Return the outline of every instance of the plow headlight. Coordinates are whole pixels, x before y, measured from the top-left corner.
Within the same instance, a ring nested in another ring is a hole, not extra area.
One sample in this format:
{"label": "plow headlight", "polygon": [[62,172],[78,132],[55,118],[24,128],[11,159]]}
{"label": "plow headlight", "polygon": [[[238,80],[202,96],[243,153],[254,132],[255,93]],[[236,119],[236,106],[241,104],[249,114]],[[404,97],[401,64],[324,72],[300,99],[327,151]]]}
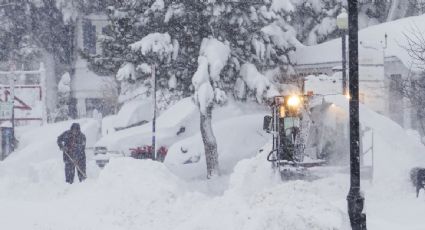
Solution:
{"label": "plow headlight", "polygon": [[296,108],[300,106],[301,102],[301,98],[298,96],[290,96],[287,101],[287,106],[292,108]]}

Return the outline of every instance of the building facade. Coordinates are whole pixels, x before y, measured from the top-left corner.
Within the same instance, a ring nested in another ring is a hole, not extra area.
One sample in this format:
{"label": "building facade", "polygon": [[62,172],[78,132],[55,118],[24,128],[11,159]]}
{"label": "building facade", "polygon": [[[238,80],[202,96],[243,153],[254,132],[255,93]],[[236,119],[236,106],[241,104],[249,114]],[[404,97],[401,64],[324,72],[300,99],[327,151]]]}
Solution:
{"label": "building facade", "polygon": [[[381,58],[375,59],[363,52],[367,58],[359,58],[359,96],[360,102],[368,106],[376,112],[388,117],[396,122],[403,127],[409,129],[414,128],[413,117],[416,117],[410,107],[408,99],[403,97],[400,90],[402,82],[408,78],[411,72],[397,56],[384,56],[383,50],[380,50]],[[311,63],[304,63],[300,62],[294,67],[296,76],[301,77],[312,75],[318,76],[323,75],[332,76],[336,74],[341,74],[341,61],[332,61],[323,60],[323,62]],[[347,81],[348,79],[348,64],[347,66]],[[342,84],[341,86],[341,94],[342,92]]]}
{"label": "building facade", "polygon": [[[116,107],[116,102],[118,95],[117,88],[117,84],[114,76],[101,76],[89,70],[87,61],[82,58],[78,55],[76,58],[72,79],[72,91],[73,103],[78,117],[91,117],[99,112],[104,116],[115,113]],[[77,27],[75,33],[77,42],[77,50],[82,50],[91,55],[99,54],[102,52],[99,38],[104,32],[108,25],[107,16],[103,14],[94,14],[96,13],[82,16],[77,19]]]}

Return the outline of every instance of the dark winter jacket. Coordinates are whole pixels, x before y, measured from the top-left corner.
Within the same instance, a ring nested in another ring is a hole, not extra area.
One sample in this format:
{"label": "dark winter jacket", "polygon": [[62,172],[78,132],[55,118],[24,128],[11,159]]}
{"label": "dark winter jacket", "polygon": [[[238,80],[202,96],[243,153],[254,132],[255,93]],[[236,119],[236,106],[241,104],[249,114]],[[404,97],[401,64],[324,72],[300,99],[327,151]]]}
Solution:
{"label": "dark winter jacket", "polygon": [[[85,135],[81,132],[79,131],[75,133],[74,133],[70,130],[63,132],[59,137],[58,136],[57,143],[58,145],[61,150],[67,153],[76,161],[85,160],[85,155],[86,139]],[[65,153],[64,156],[64,161],[67,162],[71,161]]]}

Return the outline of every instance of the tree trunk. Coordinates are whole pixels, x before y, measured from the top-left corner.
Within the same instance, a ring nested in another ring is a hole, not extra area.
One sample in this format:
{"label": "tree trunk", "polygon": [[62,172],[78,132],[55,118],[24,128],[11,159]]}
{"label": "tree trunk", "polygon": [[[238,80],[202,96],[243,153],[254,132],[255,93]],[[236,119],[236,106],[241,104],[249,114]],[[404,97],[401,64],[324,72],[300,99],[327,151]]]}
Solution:
{"label": "tree trunk", "polygon": [[392,0],[391,3],[391,4],[387,18],[387,22],[402,18],[406,16],[410,2],[405,0]]}
{"label": "tree trunk", "polygon": [[215,176],[219,176],[219,167],[218,160],[217,143],[212,128],[212,106],[208,106],[204,115],[201,111],[200,124],[201,133],[204,145],[205,155],[207,167],[207,178],[209,179]]}

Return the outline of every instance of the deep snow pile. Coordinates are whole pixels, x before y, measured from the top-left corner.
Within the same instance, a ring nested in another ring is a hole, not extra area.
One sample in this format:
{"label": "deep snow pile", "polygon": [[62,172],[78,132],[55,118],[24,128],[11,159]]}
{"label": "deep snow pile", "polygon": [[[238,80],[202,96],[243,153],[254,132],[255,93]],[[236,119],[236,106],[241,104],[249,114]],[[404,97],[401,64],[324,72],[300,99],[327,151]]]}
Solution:
{"label": "deep snow pile", "polygon": [[[420,198],[416,199],[414,190],[409,177],[409,171],[414,167],[425,167],[425,148],[417,136],[412,135],[390,119],[376,113],[364,105],[360,105],[360,121],[363,127],[371,127],[374,132],[374,168],[375,166],[373,183],[363,183],[363,189],[365,192],[365,209],[368,216],[368,229],[399,229],[420,230],[424,228],[425,222],[420,213],[425,213],[425,205],[423,204],[425,192],[422,192]],[[341,96],[326,96],[326,100],[347,111],[348,109],[348,100]]]}
{"label": "deep snow pile", "polygon": [[[222,156],[221,167],[229,163],[235,166],[229,175],[210,180],[179,177],[168,164],[125,158],[113,159],[99,174],[89,165],[89,179],[83,183],[70,186],[63,182],[63,164],[55,143],[57,134],[70,126],[68,122],[32,130],[23,131],[21,149],[0,165],[0,212],[2,229],[165,229],[253,229],[289,229],[293,230],[316,229],[349,229],[346,211],[346,196],[348,192],[349,178],[347,174],[329,170],[327,177],[310,182],[302,181],[282,182],[265,159],[271,145],[265,145],[261,153],[256,154],[258,149],[254,143],[260,134],[255,133],[261,123],[259,110],[251,115],[243,115],[231,106],[215,113],[218,120],[213,125],[219,135],[218,143]],[[361,121],[375,130],[375,161],[376,170],[373,185],[364,181],[362,185],[365,192],[369,229],[400,229],[417,230],[422,229],[424,222],[420,215],[425,212],[425,205],[414,197],[414,192],[408,180],[408,168],[425,163],[424,146],[392,121],[361,106]],[[325,97],[343,110],[348,105],[347,100],[342,97]],[[233,128],[244,126],[246,142],[231,133]],[[202,143],[198,140],[188,141],[197,135],[186,139],[190,149]],[[243,151],[235,151],[232,141],[245,144]],[[86,133],[93,129],[92,120],[82,124]],[[238,157],[238,163],[233,159],[228,156]],[[181,167],[194,167],[193,163]],[[222,187],[218,193],[216,187]]]}
{"label": "deep snow pile", "polygon": [[[1,225],[9,229],[150,229],[212,229],[292,229],[296,230],[311,229],[341,229],[343,214],[329,202],[313,193],[309,193],[309,182],[298,182],[289,187],[273,176],[272,170],[264,164],[263,155],[253,159],[242,161],[230,179],[230,186],[223,195],[213,196],[198,191],[189,184],[173,175],[163,164],[150,161],[143,161],[126,158],[114,159],[97,178],[72,187],[64,185],[50,184],[47,181],[40,186],[35,183],[30,185],[30,191],[24,194],[14,193],[18,190],[23,189],[23,185],[15,184],[5,188],[12,193],[1,197],[0,215],[5,218]],[[47,191],[53,187],[55,192]],[[0,190],[5,190],[3,185]]]}
{"label": "deep snow pile", "polygon": [[[264,159],[266,151],[255,157],[257,151],[268,139],[255,132],[260,130],[262,114],[261,109],[238,107],[235,103],[214,112],[218,120],[214,127],[221,136],[228,137],[228,141],[218,138],[224,158],[221,159],[223,168],[228,163],[230,169],[237,165],[234,170],[228,170],[232,174],[211,181],[199,180],[185,180],[176,176],[166,165],[148,160],[144,161],[127,158],[112,159],[105,169],[99,173],[95,171],[94,164],[89,160],[89,179],[82,184],[68,185],[63,182],[63,164],[55,143],[57,135],[70,124],[53,125],[44,128],[46,134],[45,138],[30,131],[24,134],[30,139],[23,138],[24,152],[17,152],[14,157],[18,162],[11,158],[1,164],[2,172],[0,176],[0,216],[5,218],[1,225],[9,229],[186,229],[283,229],[325,229],[341,229],[344,222],[343,214],[330,202],[312,192],[308,195],[302,194],[309,189],[309,182],[299,182],[289,186],[281,182]],[[228,130],[238,128],[244,125],[248,126],[243,131],[245,136],[238,140],[236,136],[239,132],[232,134]],[[24,150],[30,148],[37,152],[41,150],[46,151],[46,158],[37,158]],[[244,146],[244,151],[235,151],[231,139]],[[22,167],[16,169],[23,173],[13,171],[17,163],[23,163]],[[45,148],[37,145],[41,140],[45,141]],[[256,157],[237,163],[242,158]],[[83,126],[83,131],[88,132],[87,126]],[[170,118],[169,125],[175,124]],[[193,144],[201,144],[198,140]],[[241,116],[247,113],[255,114]],[[222,190],[217,192],[217,186]],[[260,140],[251,139],[260,137]]]}
{"label": "deep snow pile", "polygon": [[[261,122],[265,114],[252,115],[240,116],[215,123],[213,130],[217,139],[220,165],[221,172],[225,174],[230,174],[235,166],[240,160],[252,157],[256,155],[259,148],[268,142],[270,137],[266,133],[262,131],[262,126]],[[184,178],[205,178],[206,169],[204,150],[201,134],[198,134],[178,142],[171,146],[167,157],[164,163],[169,167],[172,172]]]}
{"label": "deep snow pile", "polygon": [[[400,126],[388,118],[372,111],[371,109],[361,104],[360,107],[360,122],[363,127],[368,127],[372,128],[374,132],[375,170],[375,184],[380,185],[373,188],[382,188],[386,190],[383,194],[394,195],[391,193],[396,193],[401,191],[405,191],[405,187],[410,187],[410,182],[408,178],[409,170],[414,167],[424,167],[425,161],[425,148],[418,138],[415,138],[410,135]],[[348,112],[348,100],[343,96],[326,96],[325,100],[332,103]]]}
{"label": "deep snow pile", "polygon": [[[56,143],[57,137],[63,132],[69,129],[71,125],[71,123],[76,122],[80,123],[82,132],[86,135],[87,143],[88,148],[93,146],[98,137],[100,131],[98,122],[95,120],[89,119],[81,120],[62,122],[45,126],[36,126],[17,128],[17,136],[19,141],[19,146],[18,150],[9,156],[5,162],[0,162],[0,175],[4,176],[11,175],[15,176],[19,175],[35,177],[38,176],[31,170],[35,170],[43,164],[48,167],[49,163],[55,161],[61,163],[62,155]],[[48,172],[39,172],[43,174]]]}

